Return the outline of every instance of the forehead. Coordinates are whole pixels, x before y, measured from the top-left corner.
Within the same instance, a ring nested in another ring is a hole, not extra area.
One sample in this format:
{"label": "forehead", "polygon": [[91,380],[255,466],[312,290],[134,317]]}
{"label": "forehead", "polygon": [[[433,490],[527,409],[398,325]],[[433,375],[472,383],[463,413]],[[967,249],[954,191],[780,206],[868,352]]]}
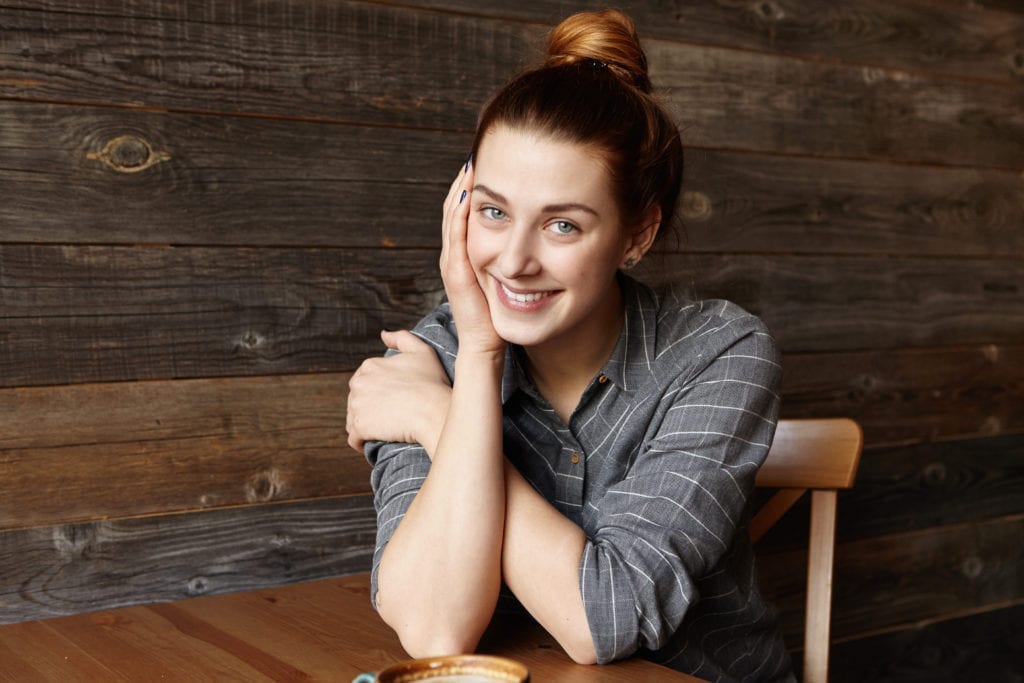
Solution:
{"label": "forehead", "polygon": [[499,126],[483,135],[474,163],[476,183],[484,185],[514,202],[526,205],[540,205],[569,202],[581,202],[605,210],[613,207],[609,173],[601,154],[593,148],[556,139],[542,133]]}

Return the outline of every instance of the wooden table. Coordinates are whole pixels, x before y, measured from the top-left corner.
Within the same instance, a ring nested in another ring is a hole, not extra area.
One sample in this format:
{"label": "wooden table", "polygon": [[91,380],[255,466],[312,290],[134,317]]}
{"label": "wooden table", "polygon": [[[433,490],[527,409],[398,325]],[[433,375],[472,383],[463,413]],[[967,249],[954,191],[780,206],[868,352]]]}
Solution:
{"label": "wooden table", "polygon": [[[394,634],[370,607],[368,575],[358,575],[269,589],[190,599],[177,602],[131,607],[0,626],[0,681],[150,681],[154,680],[279,681],[307,680],[348,682],[361,672],[378,670],[407,658]],[[542,629],[526,621],[502,620],[486,634],[480,651],[520,660],[530,669],[532,682],[593,683],[624,681],[694,681],[698,679],[637,659],[596,667],[575,665]]]}

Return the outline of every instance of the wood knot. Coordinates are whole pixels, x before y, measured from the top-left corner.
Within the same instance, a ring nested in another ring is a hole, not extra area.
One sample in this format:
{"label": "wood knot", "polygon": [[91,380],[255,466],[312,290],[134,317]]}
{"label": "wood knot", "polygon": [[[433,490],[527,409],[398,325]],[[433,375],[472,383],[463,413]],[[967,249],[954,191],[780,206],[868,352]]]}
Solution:
{"label": "wood knot", "polygon": [[1018,51],[1012,54],[1009,61],[1012,69],[1017,75],[1024,76],[1024,51]]}
{"label": "wood knot", "polygon": [[701,192],[688,191],[683,193],[680,204],[680,213],[685,219],[693,221],[705,221],[711,217],[713,210],[712,202],[708,196]]}
{"label": "wood knot", "polygon": [[209,590],[209,584],[206,578],[202,576],[197,576],[190,579],[187,583],[186,590],[187,594],[194,596],[205,595]]}
{"label": "wood knot", "polygon": [[246,500],[251,503],[268,502],[274,499],[284,486],[284,482],[279,472],[276,469],[272,468],[268,470],[259,472],[250,477],[246,483],[244,488]]}
{"label": "wood knot", "polygon": [[754,10],[763,20],[771,22],[777,22],[782,20],[785,16],[785,12],[782,7],[774,2],[768,1],[762,1],[754,3]]}
{"label": "wood knot", "polygon": [[124,173],[137,173],[171,158],[168,153],[155,150],[147,140],[134,135],[121,135],[108,141],[100,151],[87,154],[87,158],[101,161],[117,172]]}
{"label": "wood knot", "polygon": [[980,577],[984,569],[984,562],[977,556],[972,555],[965,558],[964,559],[961,564],[961,573],[967,578],[973,580]]}

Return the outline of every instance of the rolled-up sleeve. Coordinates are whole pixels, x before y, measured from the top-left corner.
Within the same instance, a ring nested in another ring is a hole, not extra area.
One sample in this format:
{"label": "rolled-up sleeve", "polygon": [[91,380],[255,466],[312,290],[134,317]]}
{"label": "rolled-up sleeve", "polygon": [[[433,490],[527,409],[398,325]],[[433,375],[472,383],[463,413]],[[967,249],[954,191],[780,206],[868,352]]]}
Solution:
{"label": "rolled-up sleeve", "polygon": [[599,661],[606,662],[628,656],[640,648],[657,650],[677,631],[691,605],[701,598],[696,587],[699,579],[716,571],[743,525],[746,507],[757,470],[768,452],[777,419],[781,368],[774,343],[758,321],[756,327],[713,355],[713,359],[698,369],[687,371],[661,395],[657,423],[647,427],[642,446],[624,479],[608,489],[594,505],[599,513],[581,560],[581,591]]}
{"label": "rolled-up sleeve", "polygon": [[430,461],[424,449],[416,444],[374,442],[366,446],[367,456],[373,466],[371,482],[374,493],[374,503],[377,520],[377,530],[371,575],[371,599],[376,609],[377,604],[378,570],[383,552],[423,483],[430,468]]}
{"label": "rolled-up sleeve", "polygon": [[[379,442],[367,442],[364,451],[367,459],[372,467],[371,478],[377,522],[377,532],[371,574],[371,598],[375,609],[377,605],[378,573],[381,557],[387,545],[422,485],[430,469],[430,460],[424,448],[418,444]],[[449,378],[453,377],[457,344],[448,304],[443,304],[419,322],[412,332],[433,347]],[[397,352],[390,351],[385,355],[392,355]]]}

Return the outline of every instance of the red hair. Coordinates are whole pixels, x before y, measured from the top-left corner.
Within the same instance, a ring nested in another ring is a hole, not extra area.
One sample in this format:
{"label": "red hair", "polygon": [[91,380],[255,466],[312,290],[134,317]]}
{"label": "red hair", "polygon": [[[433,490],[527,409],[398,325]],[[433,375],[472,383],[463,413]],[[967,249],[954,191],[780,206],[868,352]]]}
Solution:
{"label": "red hair", "polygon": [[556,139],[593,147],[602,152],[613,184],[622,219],[627,225],[640,219],[654,205],[661,209],[663,226],[674,216],[682,181],[683,152],[677,126],[661,104],[653,97],[646,57],[630,18],[615,10],[574,14],[555,27],[549,36],[545,63],[514,78],[485,106],[480,116],[472,151],[476,152],[484,135],[495,126],[539,131]]}

